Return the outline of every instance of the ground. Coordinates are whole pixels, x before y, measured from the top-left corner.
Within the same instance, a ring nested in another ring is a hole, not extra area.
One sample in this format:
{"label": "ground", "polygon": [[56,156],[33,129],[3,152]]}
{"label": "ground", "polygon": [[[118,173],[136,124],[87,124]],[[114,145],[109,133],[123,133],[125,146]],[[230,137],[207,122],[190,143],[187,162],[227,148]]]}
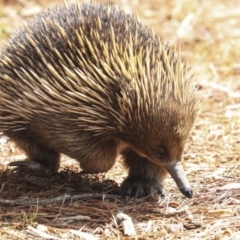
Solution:
{"label": "ground", "polygon": [[[194,191],[193,199],[187,199],[181,195],[172,179],[168,178],[166,182],[167,195],[165,198],[157,197],[155,199],[143,198],[135,200],[119,198],[115,195],[107,195],[116,193],[118,186],[126,176],[127,172],[123,167],[119,159],[111,171],[106,174],[82,177],[78,174],[79,168],[75,161],[63,156],[61,172],[51,178],[38,178],[14,172],[8,165],[10,161],[25,159],[24,154],[12,143],[5,138],[0,138],[0,239],[225,239],[240,239],[240,81],[240,31],[239,26],[240,4],[239,0],[204,0],[200,1],[194,0],[135,0],[131,1],[123,0],[116,0],[111,2],[116,4],[129,13],[138,14],[141,21],[154,29],[155,33],[172,46],[176,43],[181,46],[183,58],[193,67],[199,97],[202,101],[197,119],[186,146],[184,154],[184,167]],[[52,8],[57,4],[63,4],[63,1],[48,1],[44,0],[32,1],[0,0],[0,46],[22,22],[32,17],[47,8]],[[125,236],[121,222],[116,216],[119,211],[131,216],[136,234],[131,237]]]}

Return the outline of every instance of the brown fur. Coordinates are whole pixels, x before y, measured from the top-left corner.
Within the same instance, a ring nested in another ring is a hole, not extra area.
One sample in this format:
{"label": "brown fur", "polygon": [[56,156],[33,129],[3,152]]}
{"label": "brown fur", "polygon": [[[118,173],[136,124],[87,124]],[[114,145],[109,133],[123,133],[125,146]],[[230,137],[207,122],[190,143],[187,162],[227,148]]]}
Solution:
{"label": "brown fur", "polygon": [[170,165],[180,160],[184,145],[194,121],[197,109],[197,103],[194,93],[195,89],[192,83],[192,76],[176,51],[171,51],[168,47],[163,45],[159,38],[150,30],[135,19],[114,7],[87,3],[58,8],[54,10],[45,12],[26,24],[25,28],[17,31],[5,45],[0,56],[0,130],[14,141],[25,151],[28,158],[44,166],[43,172],[49,174],[58,171],[60,152],[77,160],[85,173],[105,172],[111,168],[114,163],[118,153],[122,153],[129,171],[129,176],[122,185],[122,196],[130,189],[136,198],[140,190],[150,194],[154,189],[163,192],[163,180],[166,175],[166,164]]}

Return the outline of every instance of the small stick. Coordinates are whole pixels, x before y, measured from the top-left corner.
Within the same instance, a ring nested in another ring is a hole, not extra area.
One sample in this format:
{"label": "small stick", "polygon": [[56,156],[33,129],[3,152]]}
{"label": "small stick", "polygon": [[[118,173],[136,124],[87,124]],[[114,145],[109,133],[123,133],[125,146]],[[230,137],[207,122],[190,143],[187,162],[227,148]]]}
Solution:
{"label": "small stick", "polygon": [[43,239],[49,239],[58,240],[60,239],[56,237],[48,234],[44,232],[30,226],[27,226],[27,230],[30,232],[34,233],[34,235],[35,235],[42,238]]}
{"label": "small stick", "polygon": [[0,199],[0,204],[16,206],[17,205],[42,205],[56,203],[64,201],[72,200],[76,200],[90,198],[101,198],[104,200],[105,198],[112,199],[116,198],[116,196],[108,194],[92,193],[87,193],[89,194],[85,194],[73,195],[74,196],[68,195],[60,196],[55,198],[49,199],[39,200],[38,198],[34,200],[14,200]]}
{"label": "small stick", "polygon": [[124,235],[127,236],[135,236],[136,234],[136,233],[131,217],[130,217],[126,214],[122,213],[124,212],[121,212],[117,213],[115,217],[120,224],[122,224],[123,228]]}

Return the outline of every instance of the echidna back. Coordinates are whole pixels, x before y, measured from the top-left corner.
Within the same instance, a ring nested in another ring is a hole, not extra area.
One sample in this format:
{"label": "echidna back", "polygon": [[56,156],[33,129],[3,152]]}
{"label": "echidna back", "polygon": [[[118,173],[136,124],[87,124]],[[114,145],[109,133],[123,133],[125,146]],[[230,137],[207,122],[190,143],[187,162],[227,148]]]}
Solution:
{"label": "echidna back", "polygon": [[[110,109],[117,111],[117,94],[121,94],[121,81],[125,81],[122,75],[115,71],[113,76],[112,66],[102,65],[102,59],[107,62],[115,53],[111,52],[117,43],[119,53],[124,51],[120,46],[128,46],[130,37],[137,33],[139,40],[134,46],[136,48],[148,42],[150,34],[149,30],[141,25],[136,19],[114,7],[97,4],[83,4],[67,7],[58,7],[54,10],[44,12],[26,24],[23,28],[16,32],[3,48],[0,57],[0,116],[1,124],[0,131],[12,130],[16,131],[21,128],[26,128],[38,119],[41,124],[47,121],[47,115],[55,116],[69,116],[73,119],[81,117],[84,121],[84,112],[88,111],[87,116],[98,109],[96,116],[92,113],[92,119],[85,119],[93,122],[101,116],[107,125],[111,127]],[[102,76],[97,72],[100,68]]]}

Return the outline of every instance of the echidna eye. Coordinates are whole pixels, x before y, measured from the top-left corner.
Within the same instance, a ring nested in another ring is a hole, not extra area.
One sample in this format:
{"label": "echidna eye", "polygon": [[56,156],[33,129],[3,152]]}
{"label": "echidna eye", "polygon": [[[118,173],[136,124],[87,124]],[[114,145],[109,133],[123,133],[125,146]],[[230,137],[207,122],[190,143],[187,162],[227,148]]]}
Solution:
{"label": "echidna eye", "polygon": [[156,154],[159,159],[166,159],[167,155],[167,151],[165,147],[159,146],[156,150]]}

